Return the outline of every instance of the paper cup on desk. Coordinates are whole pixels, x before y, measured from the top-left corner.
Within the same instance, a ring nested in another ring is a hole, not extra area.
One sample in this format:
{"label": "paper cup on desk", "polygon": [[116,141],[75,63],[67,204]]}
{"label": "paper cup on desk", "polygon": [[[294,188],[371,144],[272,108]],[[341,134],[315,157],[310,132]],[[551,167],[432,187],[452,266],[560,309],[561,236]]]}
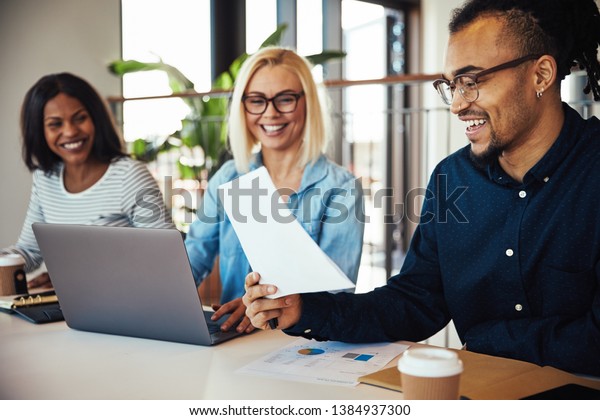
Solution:
{"label": "paper cup on desk", "polygon": [[5,255],[0,255],[0,295],[5,296],[19,294],[27,294],[27,284],[24,270],[25,262],[21,256],[16,254],[9,254]]}
{"label": "paper cup on desk", "polygon": [[460,376],[463,370],[463,365],[456,352],[450,350],[438,348],[411,348],[405,351],[398,362],[398,368],[401,374],[402,388],[405,400],[455,400],[459,398],[459,386]]}

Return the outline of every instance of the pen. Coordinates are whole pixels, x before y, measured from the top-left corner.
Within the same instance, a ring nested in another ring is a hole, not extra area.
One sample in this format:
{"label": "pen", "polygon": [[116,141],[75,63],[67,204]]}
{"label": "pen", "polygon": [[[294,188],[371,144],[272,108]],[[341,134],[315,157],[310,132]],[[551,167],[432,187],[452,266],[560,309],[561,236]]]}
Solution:
{"label": "pen", "polygon": [[268,323],[271,329],[274,330],[278,328],[278,320],[277,318],[273,318],[269,320]]}

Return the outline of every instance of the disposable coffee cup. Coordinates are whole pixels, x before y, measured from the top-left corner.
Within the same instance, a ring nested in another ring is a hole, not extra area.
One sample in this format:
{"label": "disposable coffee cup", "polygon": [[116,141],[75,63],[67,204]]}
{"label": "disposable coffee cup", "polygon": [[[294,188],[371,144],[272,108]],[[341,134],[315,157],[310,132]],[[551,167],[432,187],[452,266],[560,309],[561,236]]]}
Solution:
{"label": "disposable coffee cup", "polygon": [[405,400],[455,400],[459,398],[459,387],[460,377],[463,370],[463,365],[456,352],[447,349],[419,347],[406,350],[398,362],[398,368],[401,374],[402,388]]}
{"label": "disposable coffee cup", "polygon": [[7,255],[0,255],[0,295],[4,296],[20,294],[26,294],[28,290],[27,287],[26,276],[24,270],[25,262],[22,256],[15,254],[9,254]]}

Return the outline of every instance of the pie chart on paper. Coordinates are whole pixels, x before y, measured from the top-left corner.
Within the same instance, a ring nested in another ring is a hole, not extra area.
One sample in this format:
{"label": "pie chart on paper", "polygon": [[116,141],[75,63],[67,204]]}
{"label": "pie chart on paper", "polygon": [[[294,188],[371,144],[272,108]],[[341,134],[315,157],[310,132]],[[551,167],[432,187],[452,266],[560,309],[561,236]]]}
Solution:
{"label": "pie chart on paper", "polygon": [[304,348],[299,350],[298,349],[298,353],[304,355],[316,355],[323,354],[325,351],[323,349],[313,348]]}

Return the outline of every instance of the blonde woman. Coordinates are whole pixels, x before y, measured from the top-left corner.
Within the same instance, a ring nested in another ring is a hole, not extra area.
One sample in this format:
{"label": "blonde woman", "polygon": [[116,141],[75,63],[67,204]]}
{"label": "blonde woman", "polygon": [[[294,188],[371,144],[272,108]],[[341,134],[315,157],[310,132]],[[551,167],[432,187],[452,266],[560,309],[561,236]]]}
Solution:
{"label": "blonde woman", "polygon": [[219,255],[219,268],[222,287],[221,305],[215,307],[215,320],[228,313],[232,314],[222,327],[225,331],[240,320],[237,330],[251,332],[254,328],[244,314],[245,308],[241,300],[244,293],[244,280],[251,268],[230,222],[223,214],[217,191],[218,186],[264,165],[277,188],[300,223],[313,239],[346,274],[352,281],[356,282],[362,247],[364,224],[362,220],[363,196],[358,182],[350,172],[331,161],[324,155],[330,133],[328,126],[328,113],[311,73],[311,66],[308,61],[289,49],[278,47],[265,47],[247,59],[240,70],[232,96],[228,122],[229,138],[234,159],[225,163],[209,182],[197,220],[192,225],[186,239],[186,245],[198,287],[211,270],[216,256]]}

